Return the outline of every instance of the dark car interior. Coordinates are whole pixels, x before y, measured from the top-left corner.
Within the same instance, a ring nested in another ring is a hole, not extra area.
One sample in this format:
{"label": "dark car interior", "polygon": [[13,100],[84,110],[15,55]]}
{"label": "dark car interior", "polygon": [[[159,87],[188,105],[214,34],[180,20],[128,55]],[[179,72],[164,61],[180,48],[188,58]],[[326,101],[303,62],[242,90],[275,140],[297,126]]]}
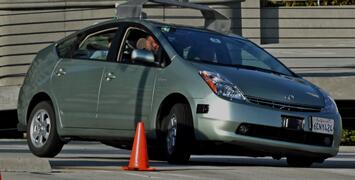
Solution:
{"label": "dark car interior", "polygon": [[87,35],[84,39],[83,39],[79,45],[79,47],[74,52],[72,57],[78,59],[89,59],[102,60],[106,60],[107,58],[108,53],[113,37],[115,36],[116,30],[111,30],[100,33]]}

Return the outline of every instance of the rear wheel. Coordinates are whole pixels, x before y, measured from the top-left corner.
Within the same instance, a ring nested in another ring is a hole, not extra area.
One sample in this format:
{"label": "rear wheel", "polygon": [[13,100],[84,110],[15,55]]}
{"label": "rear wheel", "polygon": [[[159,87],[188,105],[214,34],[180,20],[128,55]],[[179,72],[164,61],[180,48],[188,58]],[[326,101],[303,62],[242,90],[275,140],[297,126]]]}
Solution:
{"label": "rear wheel", "polygon": [[169,115],[164,118],[163,122],[164,132],[163,141],[165,154],[167,159],[169,163],[185,163],[189,160],[191,153],[191,147],[193,144],[194,136],[194,132],[190,107],[186,104],[179,103],[174,105],[170,111]]}
{"label": "rear wheel", "polygon": [[57,155],[61,150],[64,144],[64,142],[60,140],[59,136],[57,133],[55,115],[51,104],[47,101],[44,101],[37,104],[32,111],[28,121],[27,130],[27,139],[28,145],[32,153],[37,156],[42,157],[53,157]]}

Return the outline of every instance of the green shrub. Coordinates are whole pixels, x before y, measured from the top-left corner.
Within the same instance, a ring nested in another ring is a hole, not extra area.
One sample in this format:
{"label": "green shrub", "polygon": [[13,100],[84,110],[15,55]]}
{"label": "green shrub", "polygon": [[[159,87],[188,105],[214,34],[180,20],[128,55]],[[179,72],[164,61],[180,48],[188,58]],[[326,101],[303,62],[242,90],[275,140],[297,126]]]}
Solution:
{"label": "green shrub", "polygon": [[341,145],[355,145],[355,130],[350,130],[344,129],[343,132],[341,140]]}

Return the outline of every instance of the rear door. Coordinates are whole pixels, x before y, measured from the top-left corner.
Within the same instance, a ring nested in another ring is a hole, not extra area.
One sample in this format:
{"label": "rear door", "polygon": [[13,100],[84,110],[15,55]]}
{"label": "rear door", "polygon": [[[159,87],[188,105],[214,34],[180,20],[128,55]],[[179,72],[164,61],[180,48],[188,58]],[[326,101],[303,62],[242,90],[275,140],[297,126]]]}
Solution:
{"label": "rear door", "polygon": [[101,27],[97,27],[79,35],[75,37],[77,39],[67,44],[63,43],[58,45],[58,50],[62,57],[62,58],[57,65],[53,73],[51,82],[52,90],[58,103],[59,113],[62,126],[66,128],[95,128],[98,108],[98,97],[100,85],[108,55],[112,40],[116,35],[118,28],[116,24],[112,24]]}

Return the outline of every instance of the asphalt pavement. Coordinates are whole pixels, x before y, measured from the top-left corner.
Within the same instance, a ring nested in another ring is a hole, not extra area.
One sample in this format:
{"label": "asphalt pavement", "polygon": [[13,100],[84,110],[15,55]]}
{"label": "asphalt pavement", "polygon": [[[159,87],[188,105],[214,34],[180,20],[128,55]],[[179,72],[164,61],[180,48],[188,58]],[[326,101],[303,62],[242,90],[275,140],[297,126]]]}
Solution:
{"label": "asphalt pavement", "polygon": [[86,142],[74,141],[67,144],[59,155],[55,158],[48,159],[35,157],[30,152],[25,141],[21,139],[2,139],[0,142],[0,167],[2,180],[37,180],[48,179],[59,180],[76,179],[80,180],[93,179],[122,179],[126,180],[141,179],[192,179],[201,180],[228,179],[270,179],[274,180],[281,179],[319,179],[323,180],[330,179],[355,179],[355,147],[341,147],[338,156],[328,159],[322,164],[315,164],[309,168],[292,168],[287,166],[285,159],[278,160],[274,160],[270,158],[257,158],[234,156],[192,156],[190,163],[183,165],[171,165],[162,161],[150,161],[150,166],[156,168],[156,171],[150,172],[122,171],[122,166],[128,165],[130,151],[114,148],[95,142]]}

